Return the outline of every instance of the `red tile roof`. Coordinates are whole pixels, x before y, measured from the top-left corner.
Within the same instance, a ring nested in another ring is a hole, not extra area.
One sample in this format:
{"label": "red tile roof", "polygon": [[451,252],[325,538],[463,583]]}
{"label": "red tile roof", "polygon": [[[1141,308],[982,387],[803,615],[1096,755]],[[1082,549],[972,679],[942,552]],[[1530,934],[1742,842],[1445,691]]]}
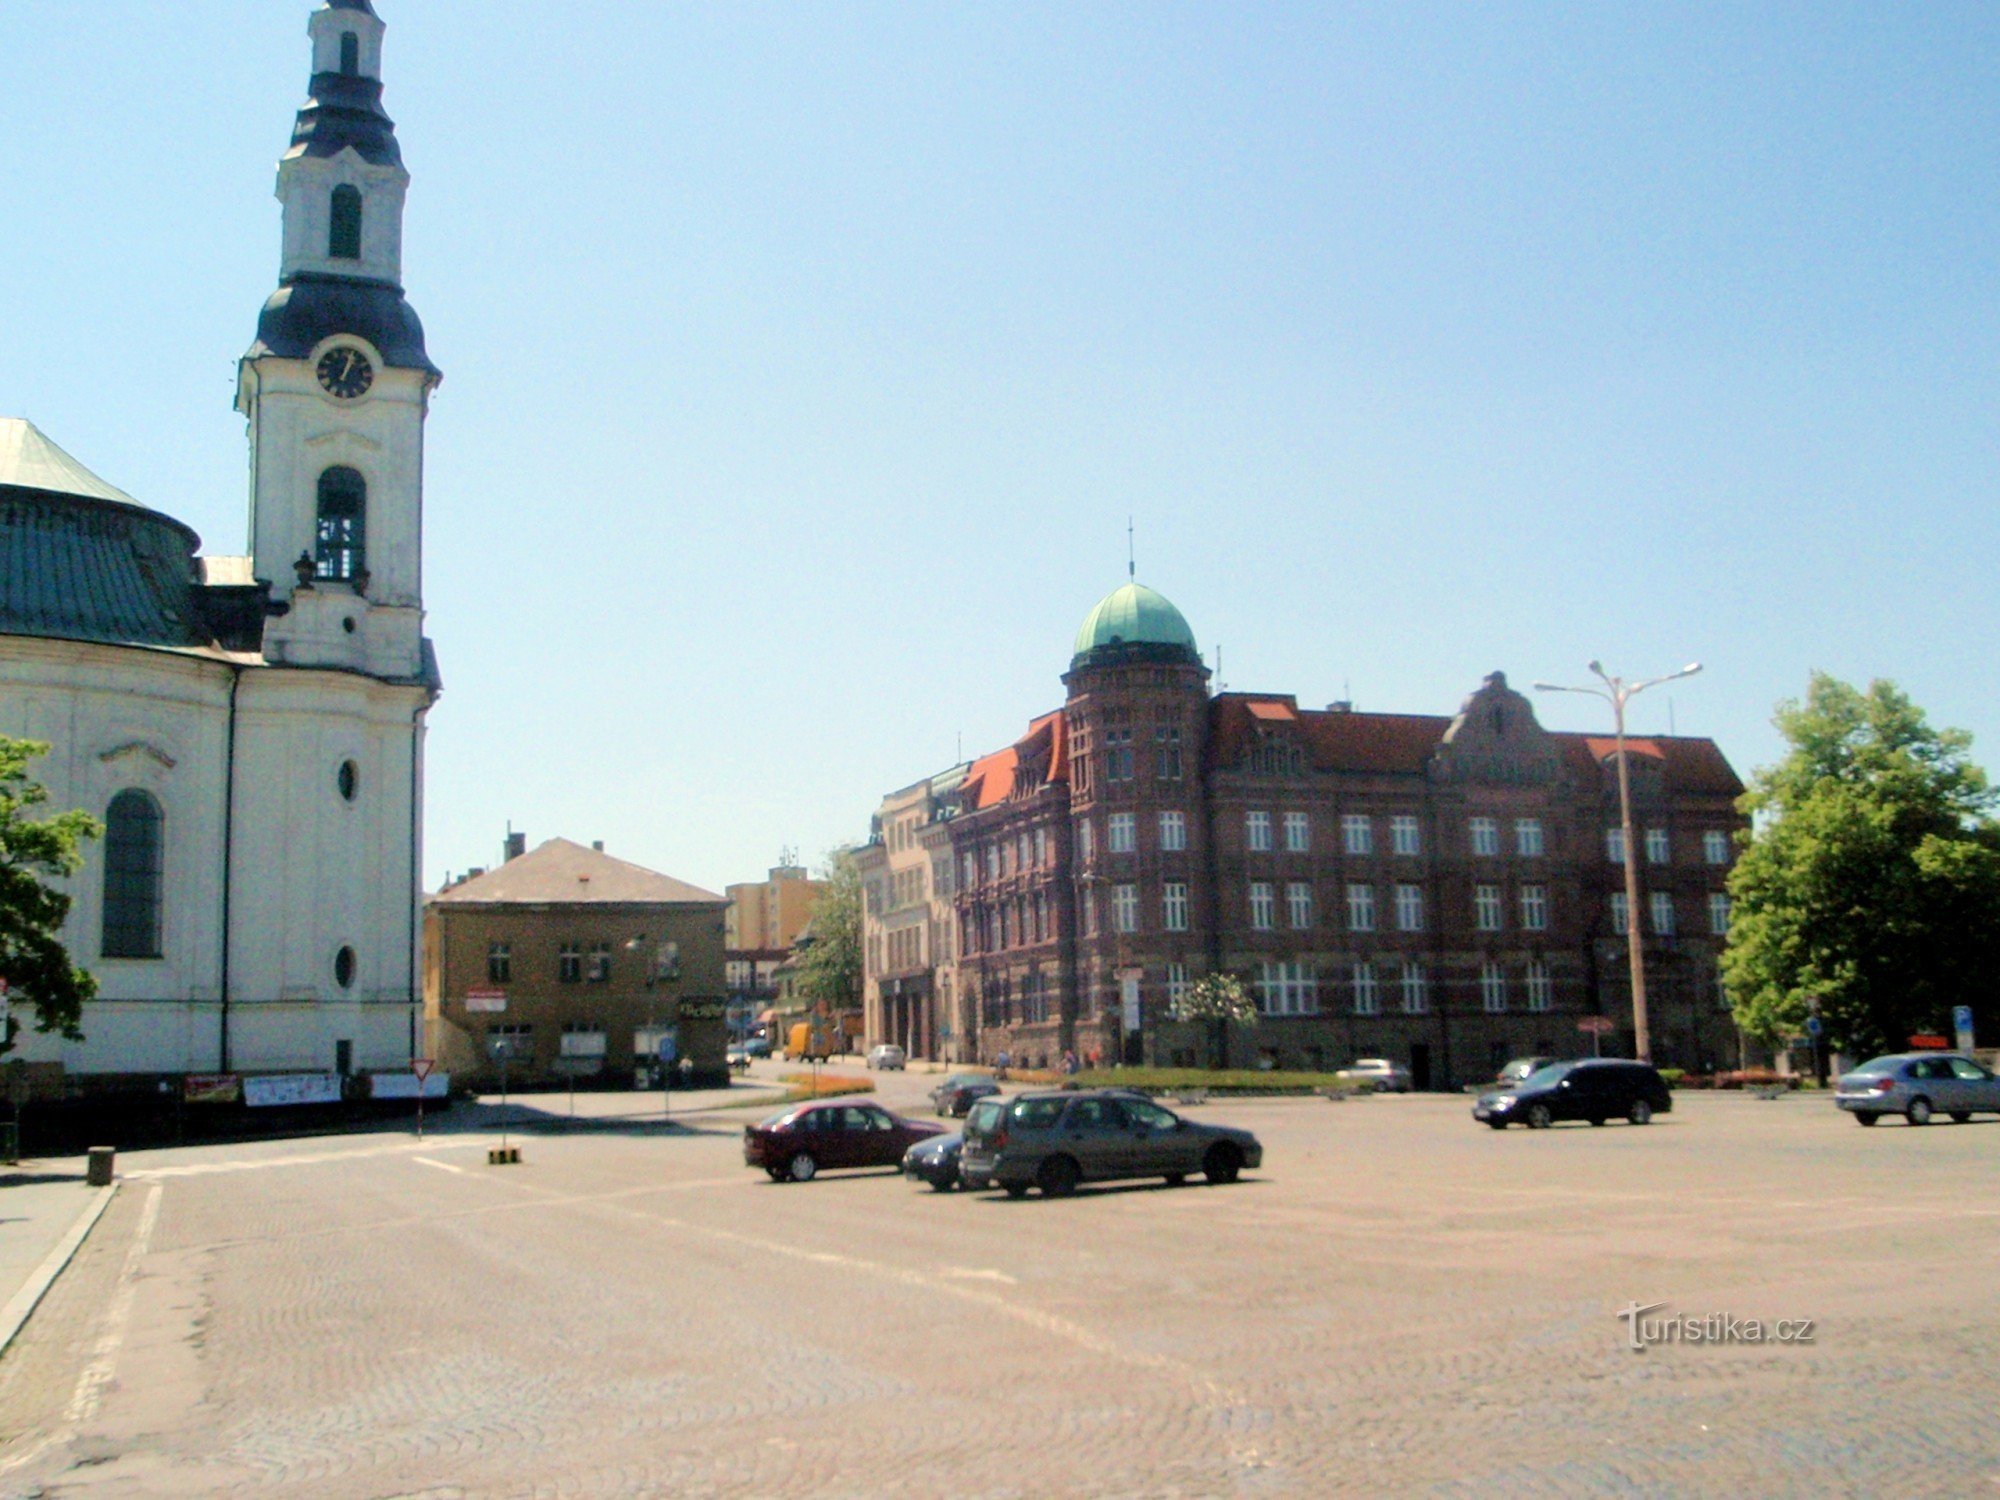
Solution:
{"label": "red tile roof", "polygon": [[[963,805],[969,812],[996,805],[1019,793],[1023,794],[1068,778],[1068,762],[1065,714],[1058,709],[1034,719],[1027,732],[1014,745],[975,760],[965,777],[960,793]],[[1033,760],[1040,756],[1048,766],[1043,778],[1032,786],[1019,785],[1023,759]]]}

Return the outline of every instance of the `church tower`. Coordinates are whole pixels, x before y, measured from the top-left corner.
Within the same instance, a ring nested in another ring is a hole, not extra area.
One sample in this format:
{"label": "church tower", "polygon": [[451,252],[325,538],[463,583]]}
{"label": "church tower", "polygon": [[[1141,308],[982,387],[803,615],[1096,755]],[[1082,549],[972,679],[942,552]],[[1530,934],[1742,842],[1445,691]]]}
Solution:
{"label": "church tower", "polygon": [[409,179],[382,97],[383,24],[369,0],[329,0],[309,18],[313,58],[310,90],[277,173],[284,226],[279,285],[262,310],[256,340],[240,363],[237,405],[249,425],[251,547],[254,571],[284,610],[264,630],[265,656],[275,664],[353,669],[386,680],[413,680],[428,676],[422,632],[421,567],[423,432],[429,398],[442,376],[427,356],[422,325],[404,297],[401,272],[402,216]]}

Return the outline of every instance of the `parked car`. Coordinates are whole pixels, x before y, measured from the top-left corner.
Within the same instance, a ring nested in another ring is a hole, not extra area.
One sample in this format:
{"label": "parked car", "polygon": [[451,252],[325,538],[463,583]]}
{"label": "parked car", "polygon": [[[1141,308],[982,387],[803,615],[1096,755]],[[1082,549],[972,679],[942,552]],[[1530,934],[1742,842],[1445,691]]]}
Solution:
{"label": "parked car", "polygon": [[744,1051],[752,1058],[768,1058],[772,1051],[772,1044],[768,1037],[760,1036],[753,1036],[744,1043]]}
{"label": "parked car", "polygon": [[728,1067],[733,1071],[739,1073],[747,1073],[751,1063],[751,1055],[745,1047],[733,1047],[727,1050],[726,1059]]}
{"label": "parked car", "polygon": [[962,1185],[961,1172],[962,1135],[952,1134],[935,1136],[912,1145],[904,1154],[901,1167],[904,1176],[926,1183],[937,1192],[948,1192]]}
{"label": "parked car", "polygon": [[865,1065],[868,1069],[893,1070],[901,1071],[906,1068],[907,1054],[902,1047],[891,1044],[879,1044],[869,1050],[865,1059]]}
{"label": "parked car", "polygon": [[1853,1114],[1860,1125],[1873,1126],[1884,1114],[1899,1113],[1914,1127],[1929,1124],[1935,1112],[1948,1114],[1956,1122],[1964,1123],[1976,1112],[2000,1112],[2000,1079],[1977,1061],[1961,1054],[1927,1052],[1884,1056],[1866,1062],[1838,1079],[1834,1100],[1836,1106]]}
{"label": "parked car", "polygon": [[1559,1061],[1553,1057],[1524,1057],[1511,1060],[1502,1067],[1490,1088],[1514,1088],[1531,1075]]}
{"label": "parked car", "polygon": [[948,1077],[931,1091],[930,1097],[937,1115],[949,1117],[963,1117],[977,1100],[998,1094],[1001,1087],[988,1076],[980,1074],[959,1074]]}
{"label": "parked car", "polygon": [[1386,1059],[1364,1058],[1335,1073],[1337,1079],[1361,1084],[1375,1092],[1408,1092],[1412,1085],[1412,1076],[1409,1070]]}
{"label": "parked car", "polygon": [[1672,1094],[1658,1071],[1645,1063],[1616,1059],[1588,1059],[1555,1063],[1530,1074],[1512,1089],[1483,1092],[1472,1107],[1473,1117],[1498,1130],[1518,1121],[1532,1128],[1545,1128],[1560,1120],[1586,1120],[1595,1127],[1612,1118],[1623,1118],[1635,1125],[1649,1124],[1655,1114],[1672,1111]]}
{"label": "parked car", "polygon": [[745,1164],[763,1168],[774,1180],[809,1181],[822,1169],[880,1166],[900,1167],[904,1153],[919,1141],[943,1133],[940,1126],[900,1118],[876,1103],[850,1099],[799,1104],[744,1129]]}
{"label": "parked car", "polygon": [[1049,1197],[1067,1196],[1080,1182],[1159,1176],[1174,1186],[1199,1171],[1213,1184],[1234,1182],[1241,1171],[1261,1166],[1261,1145],[1250,1131],[1190,1122],[1153,1102],[1123,1091],[1027,1094],[1007,1104],[992,1100],[980,1100],[966,1121],[960,1173],[968,1187],[1000,1186],[1010,1197],[1022,1197],[1032,1185]]}

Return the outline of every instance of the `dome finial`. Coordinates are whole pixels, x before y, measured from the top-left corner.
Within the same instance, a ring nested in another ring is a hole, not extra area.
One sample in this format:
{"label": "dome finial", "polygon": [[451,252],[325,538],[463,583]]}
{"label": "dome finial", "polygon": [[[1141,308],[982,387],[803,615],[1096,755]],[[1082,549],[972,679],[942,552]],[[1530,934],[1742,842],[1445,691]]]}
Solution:
{"label": "dome finial", "polygon": [[1133,517],[1128,512],[1128,580],[1136,581],[1136,560]]}

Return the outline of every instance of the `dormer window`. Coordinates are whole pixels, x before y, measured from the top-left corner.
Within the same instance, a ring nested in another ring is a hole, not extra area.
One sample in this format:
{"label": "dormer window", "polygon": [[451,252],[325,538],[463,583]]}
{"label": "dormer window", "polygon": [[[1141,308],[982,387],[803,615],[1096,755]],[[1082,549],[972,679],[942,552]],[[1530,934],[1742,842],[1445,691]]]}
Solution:
{"label": "dormer window", "polygon": [[359,190],[352,185],[343,184],[332,189],[328,256],[334,259],[359,259],[361,255],[362,223],[362,198]]}
{"label": "dormer window", "polygon": [[344,76],[353,77],[359,75],[359,40],[356,33],[348,32],[342,34],[340,42],[340,73]]}

